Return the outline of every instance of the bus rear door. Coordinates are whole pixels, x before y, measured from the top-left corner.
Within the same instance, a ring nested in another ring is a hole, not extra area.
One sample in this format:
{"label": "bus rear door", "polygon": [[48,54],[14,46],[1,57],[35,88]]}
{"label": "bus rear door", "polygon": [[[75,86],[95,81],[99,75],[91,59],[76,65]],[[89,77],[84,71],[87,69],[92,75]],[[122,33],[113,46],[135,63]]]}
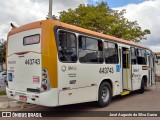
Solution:
{"label": "bus rear door", "polygon": [[130,65],[129,48],[123,47],[122,48],[122,85],[123,91],[131,90],[131,75],[130,77],[131,73],[129,72],[131,72],[130,68],[131,66]]}

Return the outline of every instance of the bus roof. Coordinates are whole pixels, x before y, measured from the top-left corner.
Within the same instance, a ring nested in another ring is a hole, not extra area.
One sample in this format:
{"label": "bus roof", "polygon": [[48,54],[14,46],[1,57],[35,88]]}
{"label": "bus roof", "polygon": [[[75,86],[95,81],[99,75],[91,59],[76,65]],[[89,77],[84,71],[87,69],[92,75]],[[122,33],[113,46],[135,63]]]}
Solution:
{"label": "bus roof", "polygon": [[147,47],[131,41],[129,41],[122,39],[107,35],[93,31],[82,28],[72,25],[71,25],[61,22],[53,20],[44,20],[36,22],[35,22],[21,26],[11,30],[9,34],[8,35],[8,36],[18,33],[22,31],[24,31],[37,28],[41,28],[43,23],[45,23],[52,24],[52,25],[61,27],[75,31],[82,33],[83,33],[99,37],[106,39],[108,39],[114,42],[117,42],[131,45],[139,47],[149,49],[147,50],[151,50],[151,49]]}

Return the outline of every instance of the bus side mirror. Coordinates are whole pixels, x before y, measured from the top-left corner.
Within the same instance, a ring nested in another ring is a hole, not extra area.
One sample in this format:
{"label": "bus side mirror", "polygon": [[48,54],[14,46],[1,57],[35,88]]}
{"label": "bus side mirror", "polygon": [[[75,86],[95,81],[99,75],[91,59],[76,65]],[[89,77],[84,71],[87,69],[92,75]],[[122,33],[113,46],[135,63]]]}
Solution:
{"label": "bus side mirror", "polygon": [[156,54],[155,57],[155,63],[158,63],[158,59]]}

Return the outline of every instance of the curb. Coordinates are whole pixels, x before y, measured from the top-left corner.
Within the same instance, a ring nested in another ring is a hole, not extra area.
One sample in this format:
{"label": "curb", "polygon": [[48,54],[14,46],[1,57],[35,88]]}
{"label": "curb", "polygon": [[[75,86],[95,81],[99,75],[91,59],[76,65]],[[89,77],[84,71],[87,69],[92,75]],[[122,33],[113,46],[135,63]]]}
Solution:
{"label": "curb", "polygon": [[0,102],[0,109],[12,108],[19,107],[24,108],[30,105],[32,105],[27,103],[16,101],[11,101],[9,102]]}
{"label": "curb", "polygon": [[4,109],[9,107],[9,102],[0,102],[0,108]]}
{"label": "curb", "polygon": [[22,105],[17,101],[12,101],[9,103],[9,107],[13,108],[11,107],[18,107]]}

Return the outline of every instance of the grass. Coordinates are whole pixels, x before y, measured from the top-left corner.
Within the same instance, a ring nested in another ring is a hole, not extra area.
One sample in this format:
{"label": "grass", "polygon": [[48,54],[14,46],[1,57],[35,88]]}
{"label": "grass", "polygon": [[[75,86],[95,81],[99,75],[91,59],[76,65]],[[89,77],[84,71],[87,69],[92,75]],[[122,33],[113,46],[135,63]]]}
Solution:
{"label": "grass", "polygon": [[6,95],[6,91],[4,90],[0,90],[0,95]]}

